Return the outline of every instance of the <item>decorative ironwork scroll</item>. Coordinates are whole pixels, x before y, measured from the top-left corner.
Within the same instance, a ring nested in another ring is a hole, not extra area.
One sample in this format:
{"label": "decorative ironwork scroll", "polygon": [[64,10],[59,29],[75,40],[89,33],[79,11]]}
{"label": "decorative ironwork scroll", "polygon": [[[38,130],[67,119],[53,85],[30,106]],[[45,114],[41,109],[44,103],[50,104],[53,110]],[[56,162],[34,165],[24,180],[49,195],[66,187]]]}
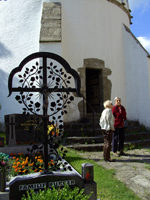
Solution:
{"label": "decorative ironwork scroll", "polygon": [[[12,70],[9,76],[8,82],[9,96],[14,92],[19,92],[15,98],[19,103],[24,105],[23,110],[23,114],[32,114],[37,115],[37,120],[36,124],[43,127],[42,133],[37,130],[34,139],[37,143],[33,145],[33,150],[40,149],[44,147],[44,155],[45,171],[48,170],[48,161],[52,158],[52,154],[56,162],[57,162],[59,158],[56,148],[58,147],[55,143],[57,136],[61,136],[61,133],[63,129],[63,124],[62,115],[67,113],[67,104],[69,104],[74,100],[74,96],[71,95],[72,92],[75,92],[77,96],[80,96],[80,78],[77,72],[70,67],[70,66],[63,58],[56,54],[47,52],[38,52],[30,55],[23,60],[18,67]],[[19,87],[13,87],[13,77],[19,72],[18,76],[20,85]],[[59,131],[50,132],[50,130],[48,135],[48,126],[51,130],[52,126],[56,128],[58,126]],[[73,88],[69,86],[72,80],[72,78],[76,86]],[[48,154],[48,144],[50,148],[50,152]],[[50,122],[49,118],[53,119]],[[29,65],[32,63],[32,66]],[[40,143],[38,146],[38,142]],[[33,129],[33,127],[30,128]]]}

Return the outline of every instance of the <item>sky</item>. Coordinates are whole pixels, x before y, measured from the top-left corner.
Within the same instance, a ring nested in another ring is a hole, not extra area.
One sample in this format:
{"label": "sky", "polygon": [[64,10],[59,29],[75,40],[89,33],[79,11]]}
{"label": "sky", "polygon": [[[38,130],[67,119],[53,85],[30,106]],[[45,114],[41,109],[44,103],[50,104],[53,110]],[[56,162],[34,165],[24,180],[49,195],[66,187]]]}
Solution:
{"label": "sky", "polygon": [[132,20],[131,20],[133,24],[130,27],[130,28],[132,32],[137,38],[141,43],[146,50],[150,53],[150,0],[128,0],[131,12],[131,16],[133,16]]}

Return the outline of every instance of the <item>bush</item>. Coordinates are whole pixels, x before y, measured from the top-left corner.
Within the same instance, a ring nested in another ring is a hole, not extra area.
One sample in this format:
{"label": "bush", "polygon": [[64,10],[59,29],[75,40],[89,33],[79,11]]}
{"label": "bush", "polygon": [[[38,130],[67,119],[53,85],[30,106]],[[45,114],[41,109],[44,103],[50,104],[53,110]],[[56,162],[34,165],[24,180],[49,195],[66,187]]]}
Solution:
{"label": "bush", "polygon": [[46,189],[41,191],[41,190],[37,193],[34,192],[34,190],[27,191],[27,196],[26,198],[24,194],[22,198],[20,199],[22,200],[88,200],[90,197],[92,193],[89,195],[88,196],[84,194],[84,189],[80,190],[80,189],[76,187],[73,189],[71,189],[68,185],[64,185],[66,186],[62,189],[53,187],[52,189]]}

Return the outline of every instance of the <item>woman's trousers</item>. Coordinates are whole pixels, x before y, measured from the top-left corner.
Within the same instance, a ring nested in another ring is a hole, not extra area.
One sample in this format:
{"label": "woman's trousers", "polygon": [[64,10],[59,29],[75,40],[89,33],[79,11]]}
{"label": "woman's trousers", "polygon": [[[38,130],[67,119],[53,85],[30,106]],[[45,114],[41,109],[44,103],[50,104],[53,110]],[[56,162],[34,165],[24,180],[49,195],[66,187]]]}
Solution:
{"label": "woman's trousers", "polygon": [[112,146],[112,150],[113,152],[117,152],[117,149],[119,151],[123,151],[124,147],[124,128],[115,128],[115,131],[113,133]]}
{"label": "woman's trousers", "polygon": [[104,140],[103,154],[104,160],[109,160],[110,158],[111,143],[112,141],[112,131],[111,130],[107,131],[106,130],[102,130],[102,132]]}

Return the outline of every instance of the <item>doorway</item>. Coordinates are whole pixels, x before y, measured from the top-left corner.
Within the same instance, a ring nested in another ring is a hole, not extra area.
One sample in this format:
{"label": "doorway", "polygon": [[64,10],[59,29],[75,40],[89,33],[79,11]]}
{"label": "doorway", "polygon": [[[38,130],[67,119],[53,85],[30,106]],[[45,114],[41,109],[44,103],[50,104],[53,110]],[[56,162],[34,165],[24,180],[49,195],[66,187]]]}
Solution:
{"label": "doorway", "polygon": [[101,111],[101,102],[103,98],[102,97],[102,92],[100,88],[102,88],[101,82],[102,84],[101,76],[102,78],[101,74],[102,76],[102,70],[96,69],[92,69],[86,68],[86,96],[87,102],[88,102],[86,106],[87,106],[87,113],[91,113],[93,112],[91,108],[88,104],[89,103],[96,112],[96,113],[100,113]]}

